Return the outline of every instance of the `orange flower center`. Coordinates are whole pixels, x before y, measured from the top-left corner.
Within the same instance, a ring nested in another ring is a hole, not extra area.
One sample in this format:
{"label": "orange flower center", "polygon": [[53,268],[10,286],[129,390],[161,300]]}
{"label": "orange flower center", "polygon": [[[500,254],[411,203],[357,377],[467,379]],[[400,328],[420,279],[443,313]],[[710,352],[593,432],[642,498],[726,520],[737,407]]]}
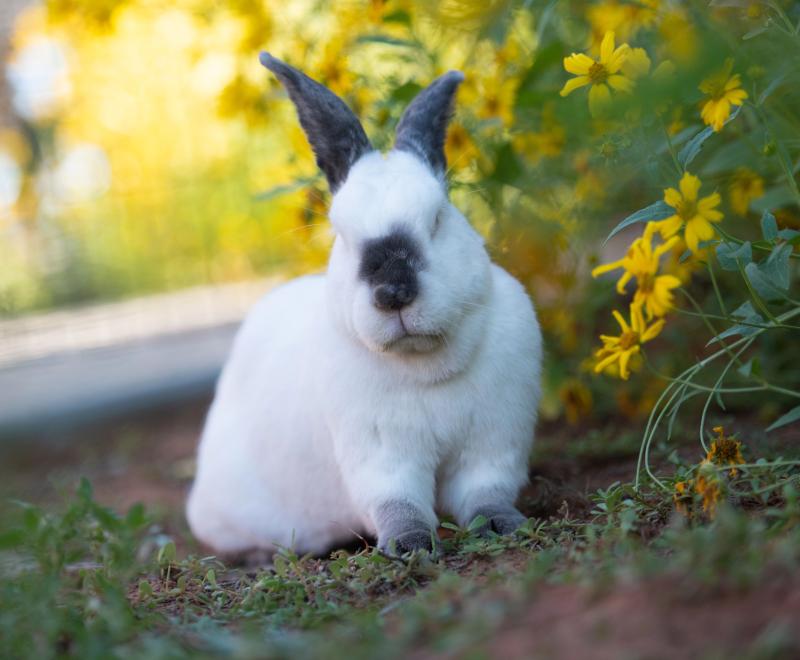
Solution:
{"label": "orange flower center", "polygon": [[623,350],[627,350],[639,344],[639,333],[632,330],[623,333],[620,339],[620,346]]}
{"label": "orange flower center", "polygon": [[697,215],[697,205],[696,201],[684,199],[678,203],[676,209],[677,213],[686,223]]}
{"label": "orange flower center", "polygon": [[638,287],[641,292],[645,294],[649,294],[653,292],[655,283],[655,275],[648,273],[649,274],[644,274],[637,278]]}
{"label": "orange flower center", "polygon": [[590,80],[593,84],[601,84],[605,82],[609,76],[609,72],[603,64],[599,62],[594,62],[591,66],[588,73]]}

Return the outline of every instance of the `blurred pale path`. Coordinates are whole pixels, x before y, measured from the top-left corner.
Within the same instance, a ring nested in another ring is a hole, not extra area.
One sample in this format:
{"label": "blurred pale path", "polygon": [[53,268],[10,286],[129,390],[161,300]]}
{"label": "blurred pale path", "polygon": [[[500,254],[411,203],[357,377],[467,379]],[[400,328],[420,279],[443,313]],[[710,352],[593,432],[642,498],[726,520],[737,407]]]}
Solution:
{"label": "blurred pale path", "polygon": [[27,430],[49,430],[56,424],[69,424],[100,414],[107,415],[144,406],[166,403],[210,390],[225,358],[239,323],[253,303],[278,280],[273,279],[213,287],[198,287],[181,292],[38,315],[0,322],[0,391],[4,392],[0,415],[0,436]]}

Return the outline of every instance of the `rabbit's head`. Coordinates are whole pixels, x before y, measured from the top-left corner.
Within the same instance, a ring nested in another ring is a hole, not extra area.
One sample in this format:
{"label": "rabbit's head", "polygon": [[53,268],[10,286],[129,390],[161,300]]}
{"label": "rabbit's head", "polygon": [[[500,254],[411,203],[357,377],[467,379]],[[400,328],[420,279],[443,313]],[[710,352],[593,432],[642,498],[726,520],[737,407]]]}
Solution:
{"label": "rabbit's head", "polygon": [[398,124],[394,149],[384,155],[374,150],[358,120],[342,100],[325,87],[264,52],[260,61],[280,79],[297,109],[298,116],[334,196],[329,215],[336,235],[327,274],[331,312],[339,325],[371,351],[414,362],[432,357],[446,371],[458,369],[478,343],[491,287],[490,262],[481,238],[448,200],[444,144],[455,93],[464,76],[454,70],[436,79],[411,102]]}

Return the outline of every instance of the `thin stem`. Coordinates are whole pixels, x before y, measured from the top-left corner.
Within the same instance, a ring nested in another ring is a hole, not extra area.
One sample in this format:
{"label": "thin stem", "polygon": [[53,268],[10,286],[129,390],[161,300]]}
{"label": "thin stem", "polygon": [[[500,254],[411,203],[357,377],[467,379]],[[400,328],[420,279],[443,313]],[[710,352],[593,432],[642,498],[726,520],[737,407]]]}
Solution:
{"label": "thin stem", "polygon": [[711,319],[727,321],[741,326],[765,329],[781,328],[795,330],[800,330],[800,326],[785,324],[759,324],[724,316],[705,313],[698,313],[676,307],[673,309],[676,313],[696,317],[707,317]]}
{"label": "thin stem", "polygon": [[706,264],[720,309],[723,315],[727,317],[728,313],[715,276],[713,267],[709,261],[707,261]]}

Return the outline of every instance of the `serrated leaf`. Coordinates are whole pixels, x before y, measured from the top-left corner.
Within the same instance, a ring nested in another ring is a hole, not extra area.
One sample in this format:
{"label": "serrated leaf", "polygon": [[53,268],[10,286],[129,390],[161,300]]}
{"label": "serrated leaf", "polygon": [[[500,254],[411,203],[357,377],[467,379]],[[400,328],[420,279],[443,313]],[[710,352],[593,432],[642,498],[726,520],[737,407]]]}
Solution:
{"label": "serrated leaf", "polygon": [[620,222],[609,234],[605,240],[604,244],[608,242],[611,238],[624,229],[631,225],[641,222],[656,221],[665,219],[675,214],[675,209],[666,204],[662,199],[630,215]]}
{"label": "serrated leaf", "polygon": [[765,430],[768,432],[779,428],[800,420],[800,405],[798,405],[779,418]]}
{"label": "serrated leaf", "polygon": [[762,234],[765,240],[772,241],[778,237],[778,233],[777,222],[774,215],[769,211],[765,211],[763,214],[760,222],[761,226]]}
{"label": "serrated leaf", "polygon": [[739,245],[727,242],[722,242],[717,245],[716,251],[717,259],[720,265],[724,270],[733,271],[738,271],[740,267],[752,262],[752,247],[749,240]]}

